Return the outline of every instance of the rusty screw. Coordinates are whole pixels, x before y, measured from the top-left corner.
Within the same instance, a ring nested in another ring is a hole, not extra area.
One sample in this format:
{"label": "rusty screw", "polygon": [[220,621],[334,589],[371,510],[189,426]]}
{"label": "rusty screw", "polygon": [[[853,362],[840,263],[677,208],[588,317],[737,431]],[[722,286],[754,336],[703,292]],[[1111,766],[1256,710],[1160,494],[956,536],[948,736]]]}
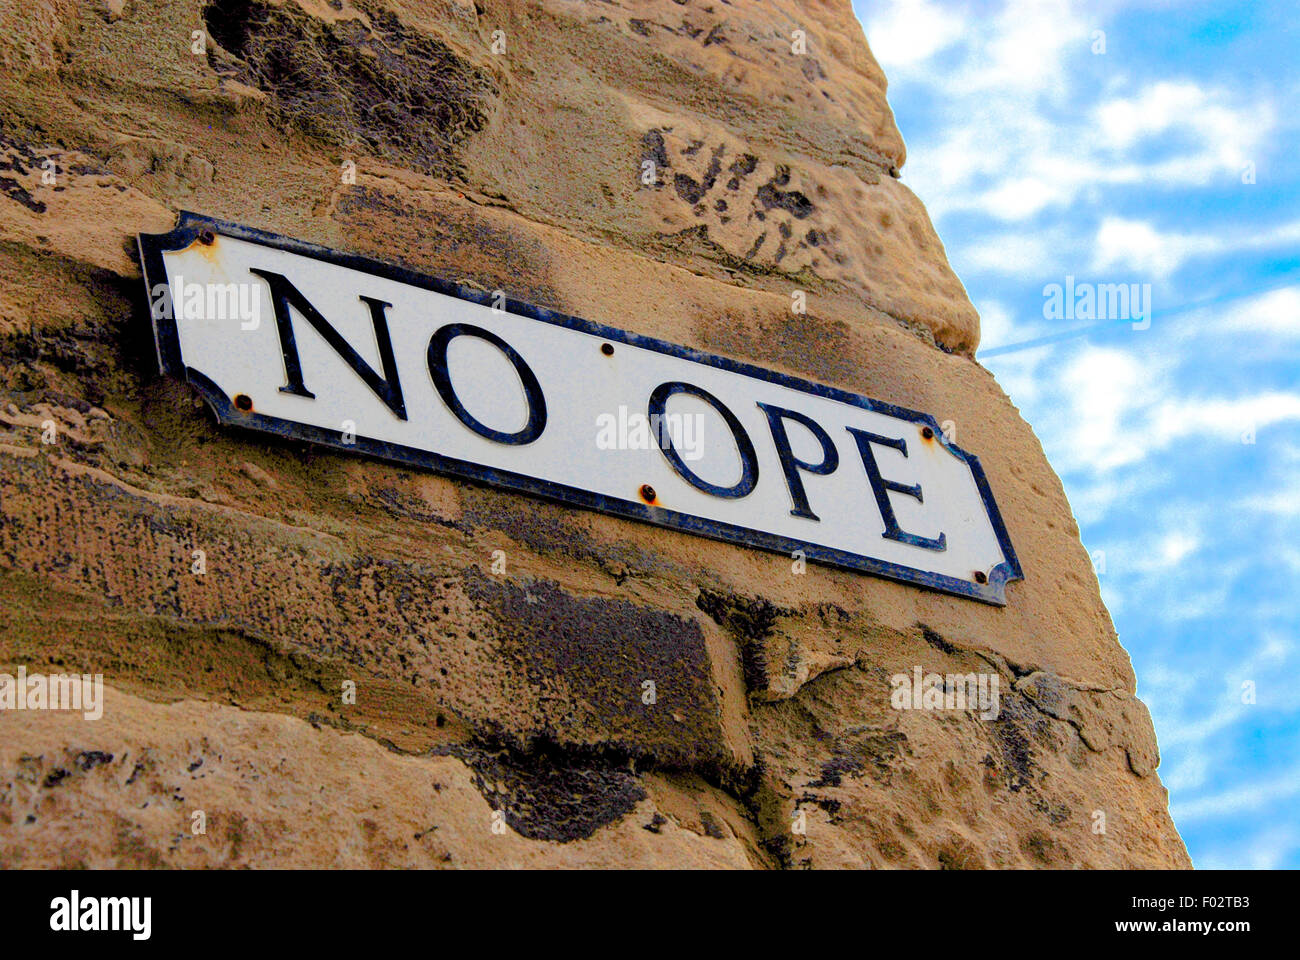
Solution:
{"label": "rusty screw", "polygon": [[608,343],[604,343],[601,347],[601,351],[604,355],[608,356],[612,356],[614,353],[614,348],[612,344]]}
{"label": "rusty screw", "polygon": [[980,584],[986,584],[988,580],[987,575],[982,571],[976,571],[974,574],[975,581]]}
{"label": "rusty screw", "polygon": [[234,405],[240,410],[246,412],[251,411],[253,407],[253,402],[249,396],[241,393],[234,397]]}
{"label": "rusty screw", "polygon": [[213,231],[209,229],[205,229],[200,232],[198,239],[200,243],[204,245],[211,245],[215,240],[215,235]]}
{"label": "rusty screw", "polygon": [[924,439],[929,440],[934,438],[934,430],[929,426],[924,426],[921,432]]}
{"label": "rusty screw", "polygon": [[640,488],[640,496],[648,503],[653,503],[656,498],[656,491],[650,484],[643,484]]}

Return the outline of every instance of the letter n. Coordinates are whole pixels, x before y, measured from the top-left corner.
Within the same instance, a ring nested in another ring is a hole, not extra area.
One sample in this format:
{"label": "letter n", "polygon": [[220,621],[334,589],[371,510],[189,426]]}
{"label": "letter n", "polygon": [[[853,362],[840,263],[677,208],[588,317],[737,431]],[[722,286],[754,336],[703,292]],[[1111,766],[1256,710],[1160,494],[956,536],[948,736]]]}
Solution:
{"label": "letter n", "polygon": [[391,304],[362,295],[358,298],[369,306],[374,331],[384,373],[382,377],[375,371],[285,276],[268,271],[250,268],[250,272],[266,281],[270,289],[283,356],[287,382],[279,391],[306,398],[316,397],[305,385],[290,314],[291,307],[307,320],[326,342],[388,407],[398,419],[405,421],[407,417],[388,328],[385,311]]}

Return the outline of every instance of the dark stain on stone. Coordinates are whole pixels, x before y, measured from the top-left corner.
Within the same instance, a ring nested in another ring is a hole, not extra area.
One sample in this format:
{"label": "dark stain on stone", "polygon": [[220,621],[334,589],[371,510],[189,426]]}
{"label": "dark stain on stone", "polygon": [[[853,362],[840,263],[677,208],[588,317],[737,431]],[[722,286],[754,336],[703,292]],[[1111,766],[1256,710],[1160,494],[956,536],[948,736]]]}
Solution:
{"label": "dark stain on stone", "polygon": [[995,742],[1001,750],[1005,783],[1015,793],[1032,784],[1034,775],[1031,745],[1023,725],[1026,715],[1031,712],[1023,703],[1023,697],[1007,694],[1000,698],[998,718],[992,723]]}
{"label": "dark stain on stone", "polygon": [[21,185],[15,178],[0,176],[0,193],[13,200],[35,213],[42,214],[47,210],[44,202],[34,199],[28,190]]}
{"label": "dark stain on stone", "polygon": [[75,759],[75,763],[78,768],[84,772],[92,769],[98,766],[112,762],[115,755],[101,751],[83,751],[78,753]]}
{"label": "dark stain on stone", "polygon": [[742,660],[742,668],[747,688],[751,690],[766,688],[769,672],[765,648],[762,641],[769,635],[778,618],[791,612],[775,606],[763,598],[752,598],[731,594],[725,594],[702,588],[696,599],[696,605],[717,623],[730,631],[738,641]]}
{"label": "dark stain on stone", "polygon": [[814,805],[826,811],[830,816],[831,822],[839,822],[837,816],[843,805],[841,801],[832,798],[810,794],[804,794],[800,799],[798,805],[809,803]]}
{"label": "dark stain on stone", "polygon": [[721,173],[721,158],[725,149],[723,145],[719,145],[713,152],[710,159],[710,162],[705,174],[704,181],[707,189],[712,189]]}
{"label": "dark stain on stone", "polygon": [[527,753],[506,745],[479,741],[449,746],[444,750],[467,764],[474,772],[473,783],[493,808],[500,811],[511,828],[528,839],[566,843],[591,837],[600,827],[623,820],[646,795],[625,759],[618,757],[603,758],[593,753],[562,749],[552,743],[538,742]]}
{"label": "dark stain on stone", "polygon": [[[778,188],[783,178],[779,177],[760,186],[756,195],[757,200],[768,210],[775,208],[786,211],[797,219],[803,219],[811,215],[815,208],[813,204],[801,191],[783,191]],[[788,175],[783,179],[788,183]]]}
{"label": "dark stain on stone", "polygon": [[811,788],[840,787],[845,776],[855,778],[865,771],[869,771],[877,782],[888,783],[891,775],[891,763],[906,748],[907,736],[900,731],[892,731],[884,733],[867,733],[851,738],[842,738],[836,741],[831,759],[823,764],[819,778],[807,785]]}
{"label": "dark stain on stone", "polygon": [[420,498],[391,487],[385,487],[374,491],[374,497],[382,505],[382,509],[392,515],[418,523],[430,523],[457,530],[462,526],[457,521],[443,516],[428,509],[427,503]]}
{"label": "dark stain on stone", "polygon": [[817,59],[809,57],[804,57],[801,67],[802,73],[809,82],[815,82],[826,79],[826,75]]}
{"label": "dark stain on stone", "polygon": [[756,156],[749,154],[744,154],[738,158],[730,165],[729,170],[737,179],[742,179],[752,173],[756,169],[758,160]]}
{"label": "dark stain on stone", "polygon": [[955,655],[957,652],[957,648],[948,642],[936,631],[924,624],[918,624],[922,631],[922,635],[926,642],[943,653],[949,655]]}
{"label": "dark stain on stone", "polygon": [[654,556],[642,549],[628,544],[593,541],[574,521],[570,508],[546,501],[528,500],[478,485],[467,485],[461,488],[462,518],[457,527],[468,532],[481,528],[501,531],[536,553],[573,559],[608,570],[623,568],[652,569],[661,565]]}
{"label": "dark stain on stone", "polygon": [[[93,336],[85,329],[44,329],[16,332],[0,339],[0,355],[10,364],[47,364],[57,371],[73,375],[90,384],[86,392],[93,392],[95,385],[110,373],[109,361],[102,348],[111,337],[112,330],[97,330]],[[51,396],[50,400],[64,406],[71,405]],[[95,396],[103,396],[96,391]]]}
{"label": "dark stain on stone", "polygon": [[[556,691],[557,715],[548,715],[543,723],[599,731],[611,747],[617,741],[629,755],[648,757],[664,765],[693,767],[720,763],[716,695],[701,625],[696,620],[615,598],[574,596],[548,580],[534,580],[525,586],[508,579],[487,575],[472,566],[463,573],[464,590],[477,609],[488,611],[499,627],[497,642],[504,654],[522,663],[528,682],[540,691]],[[655,684],[654,703],[642,702],[647,679]]]}
{"label": "dark stain on stone", "polygon": [[710,811],[700,811],[700,821],[706,835],[714,839],[726,839],[726,833],[721,825]]}
{"label": "dark stain on stone", "polygon": [[793,865],[793,841],[785,832],[760,840],[759,846],[776,864],[781,870],[790,869]]}
{"label": "dark stain on stone", "polygon": [[1016,686],[1017,691],[1025,694],[1037,709],[1057,719],[1068,719],[1068,709],[1070,698],[1064,683],[1054,674],[1044,671],[1038,671],[1031,674],[1026,678],[1018,679]]}
{"label": "dark stain on stone", "polygon": [[720,155],[721,147],[713,155],[701,181],[697,182],[693,178],[680,173],[676,174],[674,178],[674,184],[678,194],[681,199],[693,205],[699,203],[703,198],[714,186],[721,171]]}
{"label": "dark stain on stone", "polygon": [[704,188],[692,178],[684,174],[679,173],[674,176],[674,185],[680,198],[690,204],[698,203],[704,195]]}
{"label": "dark stain on stone", "polygon": [[643,160],[650,160],[655,164],[657,169],[669,169],[670,165],[662,133],[656,129],[652,129],[643,135],[642,144],[644,149]]}
{"label": "dark stain on stone", "polygon": [[1031,805],[1046,817],[1052,825],[1057,826],[1069,820],[1071,815],[1070,807],[1063,803],[1051,803],[1038,797],[1031,801]]}
{"label": "dark stain on stone", "polygon": [[309,135],[344,146],[359,142],[380,155],[398,159],[426,172],[446,172],[453,167],[452,148],[469,134],[484,128],[498,91],[489,74],[463,58],[437,38],[409,29],[395,14],[363,0],[354,3],[367,19],[319,20],[292,3],[281,6],[257,0],[212,0],[203,9],[203,20],[216,45],[234,60],[208,52],[213,68],[270,93],[279,116]]}

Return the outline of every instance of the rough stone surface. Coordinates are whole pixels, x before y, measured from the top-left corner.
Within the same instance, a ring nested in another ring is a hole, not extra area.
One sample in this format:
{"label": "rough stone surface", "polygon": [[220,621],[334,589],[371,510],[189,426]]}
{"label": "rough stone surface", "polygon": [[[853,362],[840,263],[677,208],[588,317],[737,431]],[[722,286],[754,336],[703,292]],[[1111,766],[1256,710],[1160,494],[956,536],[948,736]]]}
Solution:
{"label": "rough stone surface", "polygon": [[[1029,428],[974,355],[979,322],[919,202],[895,177],[905,158],[878,69],[846,0],[543,0],[157,0],[0,2],[0,671],[104,673],[110,694],[102,720],[45,712],[0,712],[0,866],[206,866],[1159,867],[1190,865],[1166,810],[1154,736],[1060,485]],[[392,261],[560,310],[846,388],[955,422],[958,443],[981,457],[1027,575],[1000,609],[821,566],[796,576],[789,560],[376,462],[215,428],[185,387],[158,377],[133,235],[166,230],[184,208]],[[939,673],[997,672],[1003,693],[1000,717],[891,709],[889,676],[918,667]],[[790,312],[794,289],[808,291],[808,314]],[[791,54],[792,31],[805,31],[807,54]],[[505,575],[490,572],[495,550],[509,558]],[[193,551],[204,550],[207,573],[191,573]]]}

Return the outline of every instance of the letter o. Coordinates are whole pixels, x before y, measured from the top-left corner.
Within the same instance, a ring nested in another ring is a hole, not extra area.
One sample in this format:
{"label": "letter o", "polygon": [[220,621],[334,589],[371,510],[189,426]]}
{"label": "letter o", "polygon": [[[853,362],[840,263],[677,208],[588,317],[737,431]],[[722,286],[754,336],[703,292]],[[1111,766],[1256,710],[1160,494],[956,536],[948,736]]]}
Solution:
{"label": "letter o", "polygon": [[665,433],[660,433],[660,449],[677,473],[690,484],[703,492],[721,498],[736,499],[749,495],[758,481],[759,468],[754,446],[743,426],[733,413],[717,398],[702,388],[685,382],[671,381],[660,384],[651,394],[647,409],[653,423],[662,423],[668,398],[679,393],[689,394],[706,402],[722,416],[731,431],[741,460],[742,472],[740,480],[732,487],[722,487],[707,482],[690,470],[672,444],[671,438]]}
{"label": "letter o", "polygon": [[[530,443],[539,437],[545,428],[547,420],[546,404],[539,381],[524,360],[508,343],[492,332],[471,324],[456,323],[443,326],[434,333],[430,340],[427,352],[427,365],[434,385],[443,401],[464,425],[481,436],[499,443],[517,445]],[[523,386],[528,404],[528,421],[520,431],[509,433],[492,429],[478,420],[467,410],[454,391],[447,366],[447,354],[451,340],[460,335],[476,337],[490,343],[502,352],[512,364]]]}

